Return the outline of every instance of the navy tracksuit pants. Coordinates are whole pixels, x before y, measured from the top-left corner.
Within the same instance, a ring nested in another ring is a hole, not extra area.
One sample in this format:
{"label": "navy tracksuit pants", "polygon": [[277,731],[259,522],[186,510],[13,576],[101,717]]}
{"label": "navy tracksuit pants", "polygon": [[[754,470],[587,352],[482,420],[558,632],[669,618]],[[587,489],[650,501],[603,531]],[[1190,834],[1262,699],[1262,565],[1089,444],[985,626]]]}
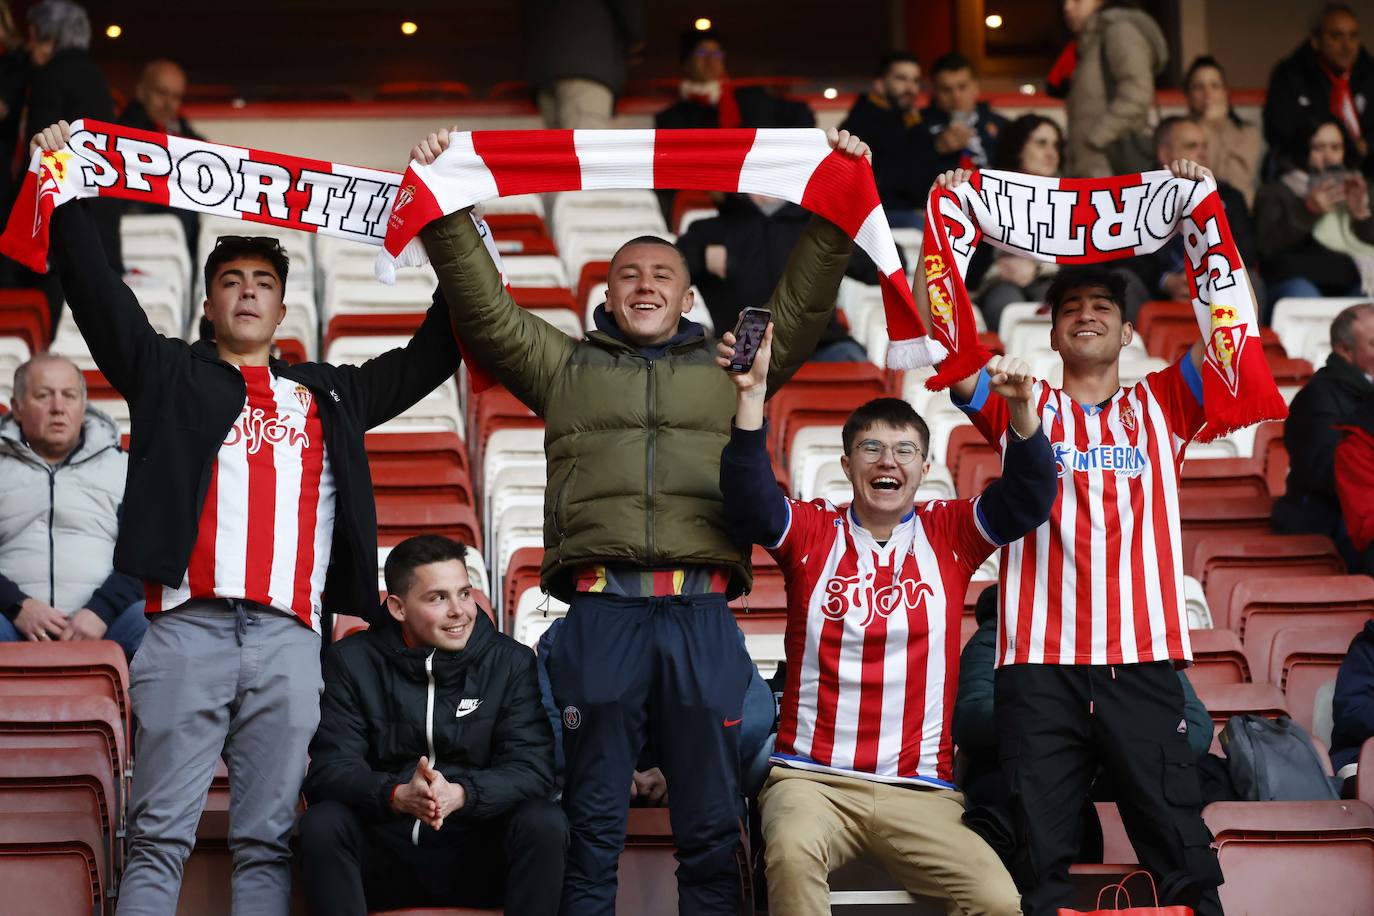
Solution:
{"label": "navy tracksuit pants", "polygon": [[573,600],[563,629],[547,661],[553,695],[562,713],[566,765],[563,802],[571,830],[561,913],[567,916],[614,914],[619,856],[623,848],[632,774],[646,738],[655,741],[668,786],[671,822],[678,860],[679,911],[683,914],[733,914],[738,910],[740,885],[735,853],[739,842],[739,722],[752,667],[723,594],[644,598],[580,593]]}

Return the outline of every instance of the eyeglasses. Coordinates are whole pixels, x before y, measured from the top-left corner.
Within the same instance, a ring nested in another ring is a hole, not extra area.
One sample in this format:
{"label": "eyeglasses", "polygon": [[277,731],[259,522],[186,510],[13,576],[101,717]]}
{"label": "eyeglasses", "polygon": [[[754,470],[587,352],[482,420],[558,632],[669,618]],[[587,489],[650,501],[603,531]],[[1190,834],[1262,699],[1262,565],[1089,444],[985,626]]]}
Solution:
{"label": "eyeglasses", "polygon": [[273,236],[249,236],[227,235],[216,238],[215,248],[225,245],[251,245],[269,248],[274,252],[283,252],[284,248],[278,238]]}
{"label": "eyeglasses", "polygon": [[908,465],[914,462],[918,456],[924,456],[924,451],[912,442],[904,441],[890,445],[876,440],[869,439],[862,441],[855,446],[855,453],[869,463],[875,463],[880,460],[884,453],[890,448],[894,459],[900,465]]}

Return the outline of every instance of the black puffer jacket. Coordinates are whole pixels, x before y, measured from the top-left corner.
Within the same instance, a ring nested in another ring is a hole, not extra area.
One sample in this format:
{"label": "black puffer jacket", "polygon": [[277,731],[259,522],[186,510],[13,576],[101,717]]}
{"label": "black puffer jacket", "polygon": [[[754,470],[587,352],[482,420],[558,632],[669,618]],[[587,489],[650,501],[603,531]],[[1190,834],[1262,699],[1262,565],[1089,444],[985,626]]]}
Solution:
{"label": "black puffer jacket", "polygon": [[[340,801],[410,842],[442,842],[444,832],[464,830],[463,820],[500,816],[523,800],[551,796],[554,784],[554,745],[551,729],[541,704],[534,652],[498,632],[480,612],[467,648],[455,653],[426,648],[405,648],[398,626],[388,622],[330,646],[324,657],[320,724],[309,748],[310,766],[303,788],[308,802]],[[389,804],[393,788],[410,780],[422,755],[450,782],[464,786],[467,804],[446,821],[439,838],[427,827],[393,812]]]}

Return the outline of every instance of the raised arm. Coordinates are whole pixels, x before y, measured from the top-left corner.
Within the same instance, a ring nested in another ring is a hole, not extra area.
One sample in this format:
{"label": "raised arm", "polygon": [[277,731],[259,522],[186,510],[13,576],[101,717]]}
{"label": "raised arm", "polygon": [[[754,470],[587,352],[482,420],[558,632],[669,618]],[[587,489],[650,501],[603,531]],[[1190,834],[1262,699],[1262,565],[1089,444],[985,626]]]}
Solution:
{"label": "raised arm", "polygon": [[[727,528],[735,533],[737,540],[768,546],[776,545],[786,531],[790,514],[787,501],[775,479],[767,450],[763,408],[775,329],[769,324],[749,373],[729,374],[737,389],[736,413],[731,438],[721,455],[720,481]],[[734,334],[727,331],[718,347],[717,362],[723,369],[729,365],[735,342]]]}
{"label": "raised arm", "polygon": [[450,321],[448,304],[440,290],[436,290],[433,301],[419,329],[405,346],[392,349],[358,366],[339,366],[343,383],[352,389],[353,403],[358,406],[364,428],[371,428],[385,422],[414,404],[456,372],[459,361],[459,352]]}
{"label": "raised arm", "polygon": [[[543,414],[543,401],[555,372],[571,357],[575,343],[569,336],[519,306],[506,289],[468,210],[464,209],[428,224],[419,234],[436,272],[455,330],[463,342],[465,355],[482,366],[537,414]],[[431,134],[411,151],[411,158],[425,164],[433,162],[449,144],[449,130],[441,130]]]}
{"label": "raised arm", "polygon": [[988,485],[978,500],[978,510],[990,534],[1001,544],[1010,543],[1039,527],[1049,516],[1058,492],[1058,479],[1054,457],[1035,410],[1033,379],[1024,361],[1012,357],[996,356],[986,366],[991,391],[1003,398],[1009,411],[1010,420],[1003,457],[1002,476]]}
{"label": "raised arm", "polygon": [[[100,371],[130,404],[136,403],[151,367],[173,345],[154,330],[134,294],[110,267],[95,222],[81,201],[73,201],[54,209],[51,221],[52,254],[71,313]],[[29,148],[56,151],[67,145],[71,135],[68,123],[62,120],[36,135]]]}
{"label": "raised arm", "polygon": [[[818,216],[813,216],[805,232],[794,247],[784,272],[766,306],[772,313],[777,332],[776,349],[768,377],[768,391],[770,395],[778,390],[813,353],[833,311],[842,278],[848,265],[853,242],[835,225]],[[872,158],[867,144],[847,133],[830,130],[826,136],[831,147],[846,156]]]}

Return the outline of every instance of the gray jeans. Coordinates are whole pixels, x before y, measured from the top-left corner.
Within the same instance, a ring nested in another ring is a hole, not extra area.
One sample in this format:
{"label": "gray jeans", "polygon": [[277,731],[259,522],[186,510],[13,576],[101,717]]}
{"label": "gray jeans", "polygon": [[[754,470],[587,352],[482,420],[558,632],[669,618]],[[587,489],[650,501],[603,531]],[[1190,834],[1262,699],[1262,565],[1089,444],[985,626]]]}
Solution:
{"label": "gray jeans", "polygon": [[218,756],[224,755],[230,780],[229,844],[233,858],[232,899],[235,916],[287,916],[290,888],[288,836],[293,824],[309,743],[318,725],[321,685],[319,636],[295,619],[249,602],[199,601],[154,616],[130,671],[130,691],[136,723],[136,763],[130,796],[128,862],[118,894],[118,916],[170,916],[176,911],[184,864],[191,852]]}

